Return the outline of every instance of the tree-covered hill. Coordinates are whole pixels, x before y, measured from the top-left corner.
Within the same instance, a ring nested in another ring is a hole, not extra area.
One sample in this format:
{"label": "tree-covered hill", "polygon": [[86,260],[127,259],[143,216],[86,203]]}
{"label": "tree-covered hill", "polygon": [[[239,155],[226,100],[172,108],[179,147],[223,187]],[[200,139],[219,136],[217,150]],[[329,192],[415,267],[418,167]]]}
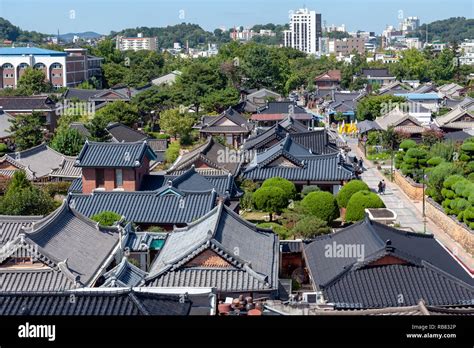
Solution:
{"label": "tree-covered hill", "polygon": [[431,23],[421,25],[418,31],[410,35],[417,37],[425,41],[426,37],[426,31],[428,28],[428,39],[430,43],[435,40],[439,40],[443,42],[451,42],[455,41],[459,42],[468,39],[474,39],[474,19],[467,19],[464,17],[455,17],[447,19],[435,21]]}
{"label": "tree-covered hill", "polygon": [[18,42],[28,42],[41,43],[48,35],[36,32],[37,31],[26,31],[21,29],[2,17],[0,17],[0,41],[7,40]]}

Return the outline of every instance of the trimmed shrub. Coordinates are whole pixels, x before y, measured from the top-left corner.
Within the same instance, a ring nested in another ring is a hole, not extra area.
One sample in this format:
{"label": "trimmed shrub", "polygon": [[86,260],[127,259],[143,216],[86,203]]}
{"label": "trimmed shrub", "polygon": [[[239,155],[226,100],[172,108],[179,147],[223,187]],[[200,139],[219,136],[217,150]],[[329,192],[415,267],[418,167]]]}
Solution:
{"label": "trimmed shrub", "polygon": [[270,220],[273,213],[278,213],[282,211],[288,204],[288,200],[286,194],[281,188],[277,187],[262,187],[253,193],[253,201],[256,208],[263,211],[270,213]]}
{"label": "trimmed shrub", "polygon": [[312,192],[316,192],[320,191],[320,188],[316,185],[310,185],[308,186],[304,186],[301,192],[301,194],[303,197],[307,195]]}
{"label": "trimmed shrub", "polygon": [[243,180],[240,186],[240,188],[244,190],[246,192],[253,192],[258,189],[259,186],[258,183],[254,182],[255,181],[248,179],[244,179],[246,180]]}
{"label": "trimmed shrub", "polygon": [[417,145],[415,141],[410,139],[409,139],[402,141],[399,146],[399,148],[405,151],[405,152],[410,149],[413,148],[415,148]]}
{"label": "trimmed shrub", "polygon": [[445,161],[442,157],[436,156],[431,158],[427,161],[427,164],[432,167],[434,167],[440,164]]}
{"label": "trimmed shrub", "polygon": [[322,234],[326,234],[331,232],[331,229],[327,226],[327,222],[322,220],[315,216],[307,216],[302,219],[298,221],[292,231],[293,235],[305,238],[310,239]]}
{"label": "trimmed shrub", "polygon": [[349,201],[353,194],[360,191],[369,191],[369,189],[368,185],[364,182],[360,180],[352,180],[342,187],[340,191],[338,193],[336,197],[337,201],[339,207],[344,208],[346,208]]}
{"label": "trimmed shrub", "polygon": [[165,158],[166,162],[170,164],[176,161],[176,160],[179,156],[180,149],[180,145],[179,142],[174,142],[170,144],[165,152]]}
{"label": "trimmed shrub", "polygon": [[323,191],[309,193],[301,202],[301,205],[305,211],[307,213],[317,217],[326,222],[330,222],[339,217],[339,211],[335,197],[331,193]]}
{"label": "trimmed shrub", "polygon": [[463,221],[470,229],[474,229],[474,207],[471,206],[463,212]]}
{"label": "trimmed shrub", "polygon": [[253,207],[253,192],[245,192],[240,201],[240,204],[243,209],[252,209]]}
{"label": "trimmed shrub", "polygon": [[279,177],[274,177],[264,181],[261,187],[277,187],[283,190],[288,199],[288,200],[293,199],[295,198],[296,192],[296,188],[294,184],[286,179]]}
{"label": "trimmed shrub", "polygon": [[434,199],[438,203],[443,200],[443,190],[447,190],[443,188],[443,184],[446,178],[451,175],[457,174],[461,174],[462,170],[454,164],[449,162],[442,162],[431,170],[428,176],[427,187],[427,194]]}
{"label": "trimmed shrub", "polygon": [[385,206],[383,202],[380,197],[376,194],[372,192],[368,191],[361,191],[354,194],[349,201],[347,206],[346,217],[346,221],[359,221],[364,219],[365,215],[365,208],[384,208]]}
{"label": "trimmed shrub", "polygon": [[260,223],[256,225],[257,227],[261,228],[270,229],[279,236],[280,240],[284,240],[290,238],[291,234],[285,227],[277,223],[273,222],[268,222],[264,223]]}
{"label": "trimmed shrub", "polygon": [[91,220],[98,222],[100,226],[112,226],[117,222],[121,220],[121,215],[111,211],[104,211],[102,212],[97,214],[91,217]]}

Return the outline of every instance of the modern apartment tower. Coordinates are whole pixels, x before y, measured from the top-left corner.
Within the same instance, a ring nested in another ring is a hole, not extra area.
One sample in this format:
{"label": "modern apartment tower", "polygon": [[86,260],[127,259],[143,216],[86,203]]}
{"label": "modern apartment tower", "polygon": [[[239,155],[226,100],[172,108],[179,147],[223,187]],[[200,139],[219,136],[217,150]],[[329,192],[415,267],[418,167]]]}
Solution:
{"label": "modern apartment tower", "polygon": [[309,54],[316,54],[319,50],[319,38],[322,37],[322,29],[321,14],[316,13],[315,11],[311,11],[306,8],[304,9],[299,9],[295,11],[290,11],[290,15],[289,30],[284,31],[284,46],[294,48]]}

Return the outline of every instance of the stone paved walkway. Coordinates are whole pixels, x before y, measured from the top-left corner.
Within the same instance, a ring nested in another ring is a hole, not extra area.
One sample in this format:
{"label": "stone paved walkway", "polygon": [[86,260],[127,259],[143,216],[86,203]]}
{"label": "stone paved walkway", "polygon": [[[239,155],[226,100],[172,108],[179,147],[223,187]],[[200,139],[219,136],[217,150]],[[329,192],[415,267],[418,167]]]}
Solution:
{"label": "stone paved walkway", "polygon": [[[425,229],[425,224],[423,223],[422,208],[422,202],[413,201],[394,183],[384,177],[368,160],[364,160],[365,170],[360,178],[376,193],[378,189],[378,184],[380,180],[385,179],[386,185],[386,190],[385,195],[380,195],[387,208],[391,209],[397,213],[397,221],[400,225],[402,229],[407,229],[416,232],[424,233]],[[474,273],[474,258],[469,254],[455,241],[441,229],[436,226],[429,218],[426,218],[426,233],[434,234],[435,238],[439,241],[449,250],[458,257],[458,259]],[[351,149],[350,156],[364,157],[362,153],[358,147],[356,139],[348,138],[347,142]]]}

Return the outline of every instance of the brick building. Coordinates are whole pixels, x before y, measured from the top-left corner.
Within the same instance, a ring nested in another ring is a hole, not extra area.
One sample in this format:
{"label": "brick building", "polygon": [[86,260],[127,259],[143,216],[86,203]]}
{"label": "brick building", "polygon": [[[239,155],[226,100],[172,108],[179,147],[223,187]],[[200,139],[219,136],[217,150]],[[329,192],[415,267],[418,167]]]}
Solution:
{"label": "brick building", "polygon": [[131,192],[138,191],[144,176],[149,174],[150,162],[156,159],[156,155],[146,142],[124,143],[99,143],[86,141],[84,146],[76,161],[76,167],[82,168],[82,193],[89,194],[95,191],[124,191]]}
{"label": "brick building", "polygon": [[31,67],[43,71],[47,80],[56,88],[68,86],[76,86],[94,76],[99,77],[101,73],[100,69],[102,58],[92,56],[87,54],[87,49],[79,48],[65,49],[65,51],[56,51],[32,47],[7,47],[5,48],[0,48],[0,88],[16,88],[19,80],[26,68]]}

